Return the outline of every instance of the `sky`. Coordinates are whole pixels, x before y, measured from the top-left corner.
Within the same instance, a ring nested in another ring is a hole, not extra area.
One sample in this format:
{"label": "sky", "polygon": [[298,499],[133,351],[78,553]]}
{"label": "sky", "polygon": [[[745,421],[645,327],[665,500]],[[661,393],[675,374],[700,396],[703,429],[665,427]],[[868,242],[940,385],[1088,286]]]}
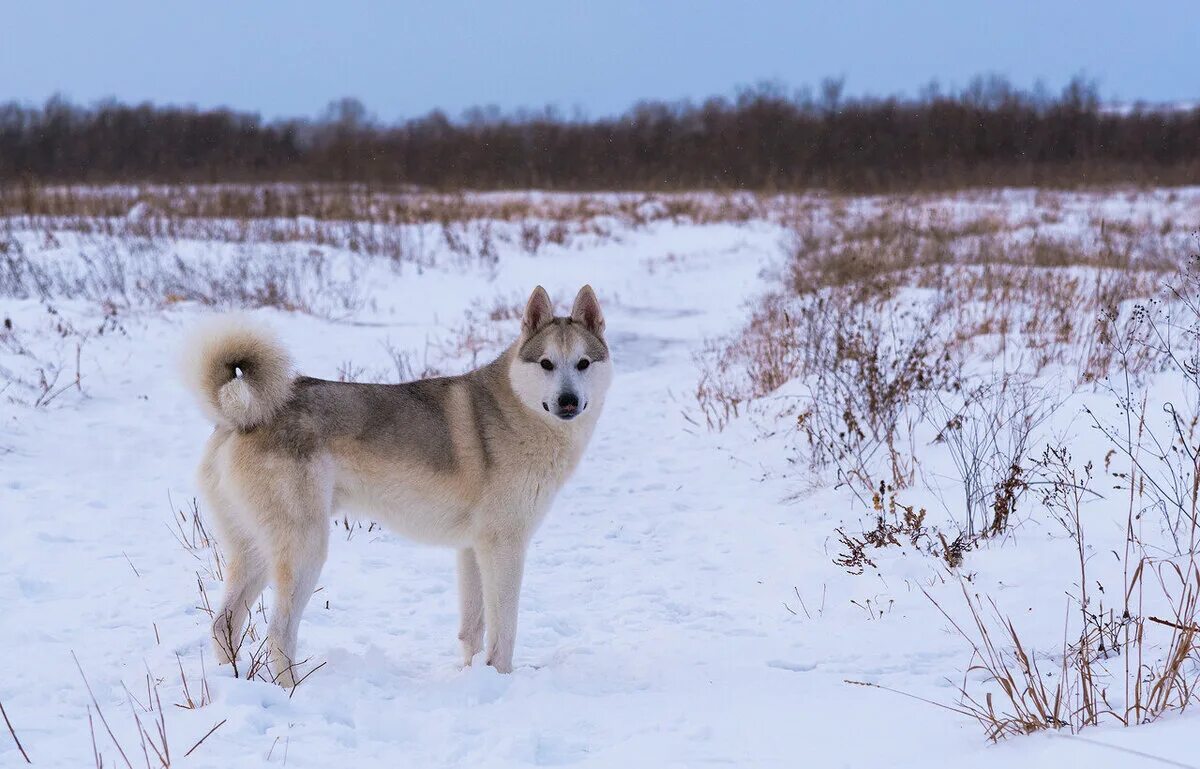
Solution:
{"label": "sky", "polygon": [[764,81],[776,81],[790,88],[817,84],[825,77],[841,77],[848,95],[915,94],[932,79],[947,87],[964,86],[974,74],[997,73],[1026,88],[1040,79],[1055,92],[1075,74],[1096,80],[1104,97],[1113,101],[1194,102],[1200,97],[1200,5],[1196,0],[1042,0],[923,0],[728,1],[682,0],[527,0],[391,2],[340,1],[116,0],[0,0],[0,100],[40,103],[56,92],[85,105],[111,96],[121,101],[234,108],[273,117],[318,115],[331,99],[358,97],[378,119],[388,121],[417,116],[439,107],[454,117],[470,106],[496,105],[504,111],[553,105],[564,113],[598,117],[620,113],[639,99],[700,99]]}

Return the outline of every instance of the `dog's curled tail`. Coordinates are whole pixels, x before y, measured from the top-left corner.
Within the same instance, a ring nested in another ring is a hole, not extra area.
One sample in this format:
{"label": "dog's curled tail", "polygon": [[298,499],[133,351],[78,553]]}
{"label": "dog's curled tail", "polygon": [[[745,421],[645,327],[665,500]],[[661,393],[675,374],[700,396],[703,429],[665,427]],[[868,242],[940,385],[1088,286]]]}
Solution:
{"label": "dog's curled tail", "polygon": [[207,414],[219,424],[243,431],[269,422],[289,399],[294,378],[291,360],[285,348],[270,330],[246,317],[234,315],[210,321],[196,330],[185,348],[183,359],[185,379]]}

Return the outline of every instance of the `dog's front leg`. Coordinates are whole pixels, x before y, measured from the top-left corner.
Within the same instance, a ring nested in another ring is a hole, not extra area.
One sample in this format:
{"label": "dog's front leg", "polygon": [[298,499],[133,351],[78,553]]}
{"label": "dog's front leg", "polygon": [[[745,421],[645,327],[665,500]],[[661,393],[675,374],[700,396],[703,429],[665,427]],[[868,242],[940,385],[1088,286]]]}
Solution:
{"label": "dog's front leg", "polygon": [[483,546],[475,548],[482,577],[487,644],[487,663],[501,673],[511,673],[516,633],[519,597],[522,580],[526,543],[522,537],[496,539]]}
{"label": "dog's front leg", "polygon": [[484,629],[484,600],[481,574],[475,551],[469,548],[457,550],[458,579],[461,619],[458,637],[462,645],[463,661],[464,666],[470,666],[474,657],[482,648]]}

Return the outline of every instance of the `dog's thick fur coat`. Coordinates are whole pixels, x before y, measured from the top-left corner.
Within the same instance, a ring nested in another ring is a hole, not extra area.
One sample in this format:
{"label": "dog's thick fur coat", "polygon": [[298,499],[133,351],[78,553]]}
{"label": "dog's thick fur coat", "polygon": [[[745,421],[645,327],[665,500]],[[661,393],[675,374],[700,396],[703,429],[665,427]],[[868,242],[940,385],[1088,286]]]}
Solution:
{"label": "dog's thick fur coat", "polygon": [[225,663],[236,657],[249,610],[270,579],[276,592],[268,636],[272,673],[283,686],[293,685],[298,625],[326,557],[331,515],[343,509],[369,516],[412,538],[458,549],[462,656],[468,666],[486,642],[487,664],[511,672],[520,586],[527,545],[556,494],[576,466],[596,424],[612,374],[600,305],[589,286],[579,292],[570,317],[554,317],[549,296],[538,286],[526,306],[520,338],[495,361],[467,374],[391,385],[341,383],[294,375],[290,357],[272,334],[240,317],[203,329],[187,350],[187,379],[216,425],[200,465],[199,482],[227,558],[226,588],[212,627],[218,658]]}

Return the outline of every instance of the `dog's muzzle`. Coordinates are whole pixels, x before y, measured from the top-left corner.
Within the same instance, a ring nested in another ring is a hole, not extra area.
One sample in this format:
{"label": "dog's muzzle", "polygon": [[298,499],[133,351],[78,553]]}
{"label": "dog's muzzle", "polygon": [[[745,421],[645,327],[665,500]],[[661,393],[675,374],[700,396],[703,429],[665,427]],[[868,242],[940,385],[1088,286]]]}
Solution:
{"label": "dog's muzzle", "polygon": [[579,415],[586,407],[586,403],[581,404],[577,396],[572,393],[562,393],[557,399],[555,406],[552,412],[549,403],[543,402],[543,406],[546,411],[551,412],[559,418],[568,421]]}

